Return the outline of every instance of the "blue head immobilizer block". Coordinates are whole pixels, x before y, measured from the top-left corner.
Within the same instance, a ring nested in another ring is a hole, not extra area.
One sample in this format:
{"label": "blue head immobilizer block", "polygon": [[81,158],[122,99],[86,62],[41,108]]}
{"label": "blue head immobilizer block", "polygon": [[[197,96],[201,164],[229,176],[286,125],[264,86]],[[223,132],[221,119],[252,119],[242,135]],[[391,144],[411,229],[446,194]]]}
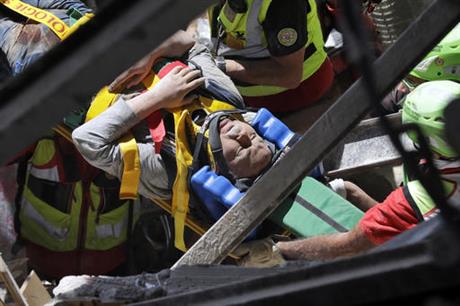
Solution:
{"label": "blue head immobilizer block", "polygon": [[191,186],[202,202],[204,203],[212,217],[217,220],[243,196],[243,193],[238,190],[228,179],[222,176],[218,175],[207,165],[203,167],[192,176],[191,181]]}
{"label": "blue head immobilizer block", "polygon": [[[237,188],[226,178],[216,174],[209,166],[205,166],[191,176],[191,186],[194,192],[206,207],[212,217],[217,220],[230,208],[241,199],[244,194]],[[289,143],[295,135],[287,126],[274,116],[267,110],[263,108],[258,111],[251,124],[258,134],[265,139],[275,144],[278,149],[284,149]],[[254,237],[255,231],[248,238],[250,239]]]}
{"label": "blue head immobilizer block", "polygon": [[258,134],[263,138],[275,144],[278,149],[284,149],[289,142],[295,135],[288,127],[277,118],[270,113],[266,108],[261,108],[257,113],[251,124]]}

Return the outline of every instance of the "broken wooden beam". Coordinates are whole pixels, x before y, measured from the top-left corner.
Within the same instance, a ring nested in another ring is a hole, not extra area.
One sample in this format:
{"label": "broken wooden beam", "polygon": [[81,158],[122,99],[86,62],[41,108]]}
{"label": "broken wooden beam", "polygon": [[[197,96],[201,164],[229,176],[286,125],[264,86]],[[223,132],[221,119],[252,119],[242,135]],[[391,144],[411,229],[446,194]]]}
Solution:
{"label": "broken wooden beam", "polygon": [[25,298],[21,292],[12,274],[7,265],[3,259],[1,255],[0,256],[0,279],[4,284],[13,301],[14,301],[16,305],[21,306],[28,306],[28,304]]}
{"label": "broken wooden beam", "polygon": [[46,304],[51,301],[51,296],[43,285],[40,279],[34,270],[32,270],[26,279],[21,286],[20,291],[25,298],[29,305],[30,306],[42,306]]}

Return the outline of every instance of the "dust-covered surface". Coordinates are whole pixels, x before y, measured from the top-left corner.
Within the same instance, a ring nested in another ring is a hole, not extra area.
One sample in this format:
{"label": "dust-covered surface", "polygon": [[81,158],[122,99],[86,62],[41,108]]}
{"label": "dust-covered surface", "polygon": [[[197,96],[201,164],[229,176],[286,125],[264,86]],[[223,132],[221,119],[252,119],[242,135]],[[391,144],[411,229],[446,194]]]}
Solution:
{"label": "dust-covered surface", "polygon": [[269,268],[246,268],[229,265],[209,265],[183,266],[173,270],[166,269],[158,273],[146,273],[128,277],[86,276],[72,276],[64,277],[53,291],[55,297],[53,305],[64,305],[65,301],[90,300],[96,300],[102,303],[128,303],[152,300],[162,297],[188,293],[222,285],[224,285],[279,273],[283,271],[294,271],[300,266],[304,267],[312,264],[304,262],[291,262],[281,267]]}
{"label": "dust-covered surface", "polygon": [[195,266],[183,266],[171,271],[170,276],[165,285],[168,295],[173,295],[213,287],[224,284],[241,281],[261,276],[265,276],[278,273],[280,271],[289,268],[244,268],[236,266],[226,265],[199,265]]}
{"label": "dust-covered surface", "polygon": [[147,300],[166,295],[164,284],[169,277],[169,270],[165,270],[154,274],[146,273],[138,275],[125,277],[91,276],[86,275],[78,276],[69,276],[62,278],[57,287],[52,290],[56,300],[61,302],[67,300],[71,301],[78,300],[93,299],[98,300],[104,303],[117,302],[130,302]]}

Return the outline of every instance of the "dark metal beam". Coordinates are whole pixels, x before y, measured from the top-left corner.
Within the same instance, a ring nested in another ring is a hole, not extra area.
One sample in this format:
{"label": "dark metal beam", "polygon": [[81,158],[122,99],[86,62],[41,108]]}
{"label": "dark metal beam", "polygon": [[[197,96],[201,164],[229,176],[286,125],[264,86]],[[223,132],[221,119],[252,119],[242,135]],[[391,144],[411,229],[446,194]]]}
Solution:
{"label": "dark metal beam", "polygon": [[21,75],[13,79],[0,90],[0,143],[4,149],[0,150],[0,164],[44,134],[70,111],[89,102],[90,97],[96,93],[100,88],[109,83],[120,73],[152,49],[177,30],[186,26],[188,22],[201,13],[215,1],[209,0],[140,0],[134,1],[114,0],[107,6],[92,20],[72,36],[48,53]]}
{"label": "dark metal beam", "polygon": [[[264,175],[247,193],[244,197],[217,222],[212,226],[204,236],[175,264],[173,268],[185,264],[215,264],[220,262],[259,224],[266,218],[299,183],[330,149],[334,147],[370,108],[362,80],[358,80],[304,135],[300,141],[284,158]],[[372,65],[378,76],[377,91],[380,98],[394,87],[423,57],[460,20],[460,0],[436,0],[402,35],[394,45],[390,48]]]}
{"label": "dark metal beam", "polygon": [[[218,287],[189,292],[134,304],[132,306],[155,305],[313,305],[396,305],[397,301],[402,302],[406,301],[409,305],[428,305],[427,300],[434,295],[439,297],[448,292],[458,299],[460,297],[458,290],[460,283],[460,245],[458,228],[453,228],[439,216],[404,234],[371,253],[325,263],[296,263],[297,269],[287,266],[285,271],[281,271],[276,274],[222,284]],[[196,276],[190,275],[191,282]]]}

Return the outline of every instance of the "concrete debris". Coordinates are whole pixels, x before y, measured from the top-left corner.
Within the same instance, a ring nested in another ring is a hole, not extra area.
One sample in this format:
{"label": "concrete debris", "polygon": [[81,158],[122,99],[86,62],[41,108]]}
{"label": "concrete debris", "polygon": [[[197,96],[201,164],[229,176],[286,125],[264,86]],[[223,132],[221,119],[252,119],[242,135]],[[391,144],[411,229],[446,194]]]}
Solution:
{"label": "concrete debris", "polygon": [[103,303],[114,302],[133,302],[156,298],[166,295],[166,291],[164,288],[164,283],[169,277],[169,270],[164,270],[155,274],[146,273],[138,275],[126,277],[92,276],[85,275],[79,276],[69,276],[62,278],[57,287],[53,289],[53,293],[56,299],[63,300],[72,300],[88,298],[96,298]]}

